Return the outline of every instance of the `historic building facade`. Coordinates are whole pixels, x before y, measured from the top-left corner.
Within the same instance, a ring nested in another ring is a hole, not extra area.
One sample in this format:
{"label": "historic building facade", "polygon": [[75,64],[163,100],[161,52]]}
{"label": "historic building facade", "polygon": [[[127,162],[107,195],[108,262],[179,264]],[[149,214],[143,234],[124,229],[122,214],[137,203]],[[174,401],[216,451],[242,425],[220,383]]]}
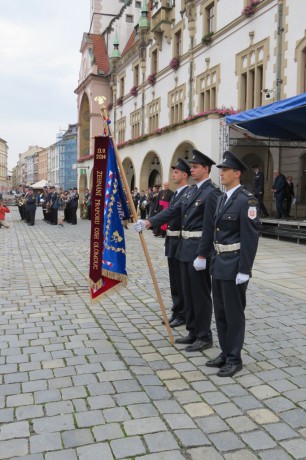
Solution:
{"label": "historic building facade", "polygon": [[4,140],[0,138],[0,192],[3,191],[7,190],[8,186],[8,156],[8,149],[7,142]]}
{"label": "historic building facade", "polygon": [[[230,147],[249,166],[257,162],[266,175],[266,204],[271,210],[273,197],[271,191],[274,169],[280,169],[284,174],[293,176],[299,201],[306,201],[306,143],[295,146],[294,155],[289,144],[287,149],[248,137],[222,125],[222,121],[227,113],[253,108],[302,93],[306,91],[305,63],[306,59],[306,38],[304,16],[306,5],[299,3],[299,13],[295,0],[129,0],[113,2],[113,10],[106,0],[91,0],[92,18],[102,17],[105,22],[91,20],[94,27],[91,34],[84,34],[81,49],[82,57],[79,82],[77,90],[79,127],[78,162],[87,169],[87,174],[79,177],[80,190],[91,185],[93,137],[101,133],[100,109],[94,99],[97,94],[106,96],[113,130],[129,184],[140,189],[171,179],[171,166],[180,157],[188,159],[193,148],[197,148],[218,162],[223,151]],[[250,188],[253,177],[250,171],[242,180]],[[218,173],[213,169],[212,178],[218,183]]]}

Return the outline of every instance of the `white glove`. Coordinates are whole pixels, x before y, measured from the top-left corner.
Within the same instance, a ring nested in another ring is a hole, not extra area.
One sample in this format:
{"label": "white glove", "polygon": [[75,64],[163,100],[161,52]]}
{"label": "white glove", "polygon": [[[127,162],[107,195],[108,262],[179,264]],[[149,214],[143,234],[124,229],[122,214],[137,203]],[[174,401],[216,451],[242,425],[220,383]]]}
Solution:
{"label": "white glove", "polygon": [[236,285],[244,283],[248,281],[249,279],[249,275],[241,273],[238,273],[236,277]]}
{"label": "white glove", "polygon": [[206,258],[203,259],[198,257],[194,260],[193,265],[193,267],[198,271],[205,270],[206,268]]}
{"label": "white glove", "polygon": [[135,231],[139,233],[140,232],[146,229],[146,226],[144,220],[138,220],[137,222],[133,224],[134,228]]}

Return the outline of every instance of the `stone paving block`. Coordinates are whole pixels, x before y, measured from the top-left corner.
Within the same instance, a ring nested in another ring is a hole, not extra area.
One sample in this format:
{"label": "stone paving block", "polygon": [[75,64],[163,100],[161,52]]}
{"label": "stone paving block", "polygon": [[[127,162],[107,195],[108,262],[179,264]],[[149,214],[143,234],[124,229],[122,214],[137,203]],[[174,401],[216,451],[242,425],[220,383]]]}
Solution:
{"label": "stone paving block", "polygon": [[272,410],[277,413],[290,410],[291,409],[295,408],[295,406],[292,402],[285,398],[281,396],[265,400],[265,404]]}
{"label": "stone paving block", "polygon": [[169,391],[165,388],[161,386],[144,386],[145,390],[149,397],[154,400],[163,400],[170,399],[171,397],[171,395]]}
{"label": "stone paving block", "polygon": [[57,416],[34,419],[33,424],[33,431],[38,434],[44,433],[48,433],[67,430],[74,430],[74,423],[72,415],[59,415]]}
{"label": "stone paving block", "polygon": [[188,450],[188,454],[189,454],[192,460],[209,460],[222,460],[225,458],[221,454],[217,452],[217,450],[213,447],[198,447],[200,448],[195,448]]}
{"label": "stone paving block", "polygon": [[31,455],[21,456],[20,458],[20,456],[9,459],[12,460],[44,460],[43,454],[29,454]]}
{"label": "stone paving block", "polygon": [[247,433],[243,433],[242,432],[241,437],[245,443],[249,445],[249,447],[255,451],[258,450],[266,449],[270,449],[276,447],[276,444],[272,438],[265,433],[261,431],[254,431],[252,432]]}
{"label": "stone paving block", "polygon": [[118,405],[122,406],[126,406],[132,404],[143,403],[150,402],[150,400],[147,394],[141,391],[141,392],[122,393],[120,394],[114,395],[114,399],[117,403]]}
{"label": "stone paving block", "polygon": [[174,400],[165,400],[163,401],[154,401],[154,405],[157,407],[158,411],[162,414],[167,413],[171,414],[172,413],[182,413],[184,412],[181,406]]}
{"label": "stone paving block", "polygon": [[41,405],[32,405],[30,406],[25,406],[17,407],[15,411],[16,416],[17,420],[20,420],[31,419],[39,417],[43,417],[44,413],[43,406]]}
{"label": "stone paving block", "polygon": [[61,393],[58,389],[54,389],[52,390],[48,390],[38,391],[34,393],[35,403],[38,404],[52,402],[61,400]]}
{"label": "stone paving block", "polygon": [[75,411],[82,412],[86,411],[88,407],[85,399],[73,399],[73,405],[75,409]]}
{"label": "stone paving block", "polygon": [[107,395],[102,395],[98,396],[88,397],[87,401],[88,401],[89,406],[93,409],[103,409],[108,408],[115,407],[115,403],[111,396]]}
{"label": "stone paving block", "polygon": [[195,421],[198,426],[200,427],[205,434],[222,432],[223,431],[229,430],[229,428],[227,424],[218,416],[216,415],[212,415],[214,416],[210,416],[196,419]]}
{"label": "stone paving block", "polygon": [[124,437],[124,434],[119,424],[118,423],[116,423],[104,425],[99,426],[95,426],[92,430],[94,436],[97,441],[105,441],[114,439]]}
{"label": "stone paving block", "polygon": [[152,404],[136,404],[127,406],[128,410],[132,416],[132,418],[140,418],[156,416],[159,414]]}
{"label": "stone paving block", "polygon": [[86,445],[88,446],[78,448],[77,451],[78,456],[78,460],[113,460],[114,458],[112,454],[111,450],[108,444],[104,443],[95,443],[97,444]]}
{"label": "stone paving block", "polygon": [[87,389],[88,389],[90,395],[93,396],[108,394],[112,394],[115,393],[115,390],[112,384],[108,382],[104,382],[102,383],[92,383],[87,385]]}
{"label": "stone paving block", "polygon": [[285,441],[284,441],[280,443],[283,448],[296,460],[301,459],[305,459],[306,447],[306,440],[302,439],[297,439]]}
{"label": "stone paving block", "polygon": [[0,459],[10,459],[15,456],[21,457],[22,456],[26,455],[28,452],[28,440],[26,439],[13,439],[15,440],[1,441],[0,444]]}
{"label": "stone paving block", "polygon": [[192,418],[185,414],[165,414],[164,417],[166,421],[169,425],[171,429],[192,429],[197,427],[192,419]]}
{"label": "stone paving block", "polygon": [[39,391],[46,390],[47,388],[47,381],[45,380],[38,380],[34,381],[31,381],[22,383],[22,387],[23,393]]}
{"label": "stone paving block", "polygon": [[243,415],[242,414],[241,410],[237,408],[237,406],[232,403],[225,403],[223,404],[219,404],[214,406],[214,410],[224,419],[230,417],[241,415]]}
{"label": "stone paving block", "polygon": [[181,444],[186,447],[194,447],[199,446],[208,445],[211,443],[210,442],[200,429],[186,429],[182,430],[176,430],[174,431],[175,435],[179,438],[180,444]]}
{"label": "stone paving block", "polygon": [[202,395],[203,399],[209,404],[212,405],[230,402],[229,398],[224,395],[221,391],[213,391],[206,393],[206,392]]}
{"label": "stone paving block", "polygon": [[259,458],[262,460],[292,460],[292,457],[289,455],[283,450],[279,449],[275,449],[271,450],[269,448],[269,450],[261,452],[259,452]]}
{"label": "stone paving block", "polygon": [[0,412],[0,423],[6,423],[14,421],[14,410],[11,408],[7,409],[1,409]]}
{"label": "stone paving block", "polygon": [[57,450],[62,448],[62,444],[61,437],[59,433],[43,433],[45,434],[35,435],[30,437],[30,449],[31,453],[40,453],[48,451]]}
{"label": "stone paving block", "polygon": [[144,454],[146,451],[145,447],[140,437],[136,436],[132,436],[134,437],[118,439],[111,441],[110,446],[113,452],[115,459],[128,458],[132,458],[138,455]]}
{"label": "stone paving block", "polygon": [[199,417],[203,417],[214,414],[214,410],[207,404],[203,402],[199,403],[193,403],[185,405],[184,404],[184,408],[189,415],[193,418]]}
{"label": "stone paving block", "polygon": [[229,460],[256,460],[258,459],[257,455],[256,455],[248,450],[244,449],[241,450],[233,453],[224,454],[224,459]]}
{"label": "stone paving block", "polygon": [[261,399],[265,399],[272,398],[275,396],[279,396],[278,392],[268,385],[260,385],[258,386],[249,388],[249,391],[257,398],[261,400]]}
{"label": "stone paving block", "polygon": [[13,407],[31,405],[34,403],[33,396],[31,393],[23,393],[25,394],[20,394],[12,396],[8,396],[6,402],[7,407]]}
{"label": "stone paving block", "polygon": [[282,419],[286,422],[293,428],[302,428],[306,426],[306,413],[304,410],[300,409],[293,409],[279,414]]}
{"label": "stone paving block", "polygon": [[94,442],[94,439],[90,430],[85,428],[81,429],[76,429],[68,431],[62,433],[62,438],[63,444],[65,448],[71,448],[80,446],[92,443]]}
{"label": "stone paving block", "polygon": [[53,452],[47,452],[45,456],[45,460],[78,460],[78,458],[75,450],[71,449],[66,449],[62,450]]}
{"label": "stone paving block", "polygon": [[79,428],[90,427],[92,427],[96,425],[100,425],[105,423],[105,420],[103,416],[102,411],[98,410],[88,411],[82,412],[75,414],[75,416],[76,422]]}
{"label": "stone paving block", "polygon": [[45,404],[46,415],[48,416],[52,416],[57,415],[70,413],[74,412],[74,409],[71,401],[60,401],[58,402],[54,402]]}
{"label": "stone paving block", "polygon": [[74,386],[70,387],[69,387],[61,389],[62,399],[67,400],[68,400],[76,398],[83,398],[87,397],[87,393],[85,387],[83,386],[72,387]]}
{"label": "stone paving block", "polygon": [[240,433],[250,431],[252,431],[259,427],[248,417],[246,416],[236,416],[238,417],[234,417],[226,419],[226,423],[228,423],[235,433]]}
{"label": "stone paving block", "polygon": [[29,426],[29,422],[18,422],[14,423],[4,424],[0,427],[0,441],[5,440],[17,438],[22,438],[30,436]]}
{"label": "stone paving block", "polygon": [[49,380],[48,385],[50,390],[55,389],[59,389],[67,387],[71,387],[73,385],[72,378],[70,377],[57,377],[59,378],[54,378],[51,380]]}
{"label": "stone paving block", "polygon": [[274,424],[270,424],[264,425],[264,428],[272,435],[274,439],[278,441],[287,439],[297,437],[300,435],[296,432],[286,424],[284,423],[272,423]]}
{"label": "stone paving block", "polygon": [[210,434],[209,437],[210,441],[214,444],[218,451],[224,452],[234,450],[241,449],[245,447],[245,445],[234,433],[230,432],[221,432],[223,433]]}
{"label": "stone paving block", "polygon": [[251,410],[247,412],[248,414],[256,423],[261,424],[271,423],[279,421],[279,419],[274,413],[267,409],[257,409],[255,410]]}
{"label": "stone paving block", "polygon": [[183,390],[185,391],[174,392],[173,397],[181,404],[186,404],[194,402],[202,402],[202,400],[200,396],[196,391],[190,390]]}
{"label": "stone paving block", "polygon": [[144,439],[147,445],[150,452],[158,452],[170,450],[179,449],[179,447],[172,433],[166,432],[162,432],[160,433],[156,433],[152,434],[144,435]]}
{"label": "stone paving block", "polygon": [[157,432],[162,431],[167,431],[167,427],[160,417],[149,417],[147,418],[137,419],[124,422],[123,425],[125,431],[128,436],[138,435]]}

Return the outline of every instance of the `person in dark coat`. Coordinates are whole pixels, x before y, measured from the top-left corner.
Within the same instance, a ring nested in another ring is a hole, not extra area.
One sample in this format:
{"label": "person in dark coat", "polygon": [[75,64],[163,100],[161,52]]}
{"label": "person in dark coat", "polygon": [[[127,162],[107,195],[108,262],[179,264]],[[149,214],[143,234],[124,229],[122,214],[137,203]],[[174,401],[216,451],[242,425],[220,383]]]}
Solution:
{"label": "person in dark coat", "polygon": [[223,156],[223,162],[216,167],[221,168],[220,176],[221,182],[225,187],[226,191],[218,200],[215,216],[214,245],[211,264],[212,287],[215,317],[221,353],[217,358],[209,360],[206,366],[220,368],[217,374],[220,377],[231,377],[242,368],[241,351],[244,343],[246,294],[247,287],[258,245],[259,233],[258,201],[251,193],[243,188],[240,183],[241,173],[247,169],[246,165],[231,152],[227,151]]}
{"label": "person in dark coat", "polygon": [[142,190],[140,196],[139,206],[140,210],[140,218],[144,220],[147,216],[147,212],[149,207],[148,197],[144,190]]}
{"label": "person in dark coat", "polygon": [[[177,215],[175,218],[171,219],[167,222],[168,227],[166,232],[165,247],[165,256],[167,257],[171,295],[173,304],[171,317],[168,318],[170,326],[174,328],[179,326],[185,324],[185,305],[181,275],[180,261],[176,257],[176,255],[180,239],[181,227],[181,215]],[[172,175],[172,180],[178,187],[175,193],[172,195],[169,206],[175,206],[181,199],[188,188],[188,179],[190,175],[190,168],[184,160],[179,158],[175,166],[170,166],[173,170]]]}
{"label": "person in dark coat", "polygon": [[71,218],[70,222],[72,225],[76,225],[77,223],[77,211],[78,207],[79,195],[76,187],[74,187],[73,190],[73,194],[71,198]]}
{"label": "person in dark coat", "polygon": [[260,172],[258,165],[257,164],[252,166],[252,169],[255,175],[254,174],[253,187],[253,191],[254,195],[258,201],[259,205],[259,210],[263,217],[268,217],[269,215],[267,210],[264,204],[264,174],[261,170]]}
{"label": "person in dark coat", "polygon": [[286,211],[284,207],[284,202],[287,184],[285,176],[281,174],[279,170],[275,170],[274,172],[274,176],[275,178],[272,190],[274,193],[275,198],[276,202],[276,217],[277,219],[286,217]]}
{"label": "person in dark coat", "polygon": [[287,176],[286,180],[287,182],[285,192],[285,206],[286,217],[290,217],[290,214],[292,202],[295,197],[294,187],[293,180],[292,176]]}
{"label": "person in dark coat", "polygon": [[210,259],[213,242],[214,218],[217,199],[221,192],[218,186],[213,183],[209,177],[211,166],[216,163],[208,157],[194,148],[190,167],[191,175],[197,184],[184,193],[179,203],[175,206],[169,208],[146,221],[138,221],[134,226],[136,231],[140,231],[151,226],[159,226],[177,216],[181,215],[181,236],[176,256],[181,263],[181,274],[185,303],[185,307],[187,336],[176,339],[176,343],[187,344],[185,350],[189,352],[200,351],[212,347],[213,343],[211,328],[212,310],[211,287],[211,280],[209,272]]}
{"label": "person in dark coat", "polygon": [[33,192],[33,189],[30,187],[28,191],[27,201],[25,206],[26,206],[27,221],[29,226],[34,226],[35,224],[36,203],[36,197]]}

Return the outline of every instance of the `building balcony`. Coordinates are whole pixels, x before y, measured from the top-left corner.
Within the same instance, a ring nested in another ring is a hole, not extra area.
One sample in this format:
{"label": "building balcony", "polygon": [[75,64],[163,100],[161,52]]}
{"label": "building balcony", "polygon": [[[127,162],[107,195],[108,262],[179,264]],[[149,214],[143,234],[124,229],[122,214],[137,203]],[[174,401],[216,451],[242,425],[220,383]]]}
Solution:
{"label": "building balcony", "polygon": [[164,33],[165,37],[168,43],[170,43],[171,37],[171,25],[175,19],[174,13],[175,13],[173,5],[173,0],[160,0],[159,4],[155,7],[158,9],[152,11],[151,22],[151,29],[157,42],[161,42],[161,38]]}

